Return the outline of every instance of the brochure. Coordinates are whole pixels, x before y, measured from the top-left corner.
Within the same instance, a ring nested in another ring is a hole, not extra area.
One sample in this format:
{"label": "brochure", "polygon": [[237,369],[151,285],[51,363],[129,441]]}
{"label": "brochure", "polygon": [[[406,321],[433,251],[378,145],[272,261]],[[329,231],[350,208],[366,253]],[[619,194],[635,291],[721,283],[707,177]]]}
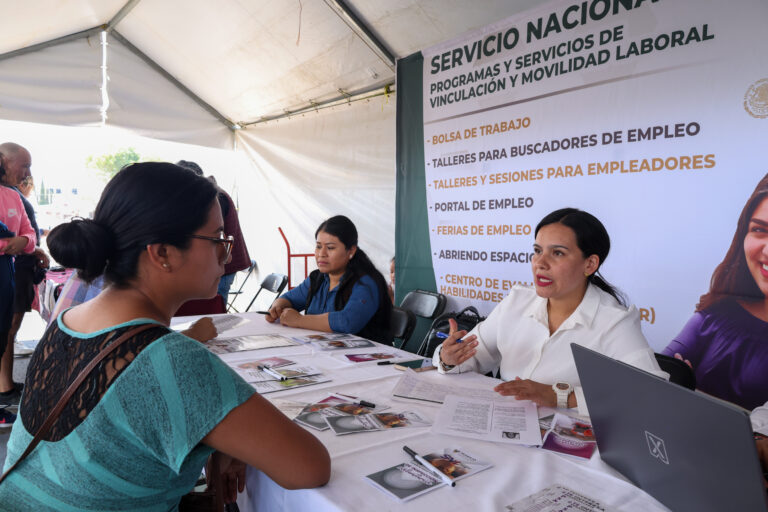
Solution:
{"label": "brochure", "polygon": [[[400,464],[366,476],[367,480],[376,487],[392,497],[400,501],[406,501],[447,484],[437,476],[416,462],[409,462]],[[459,449],[453,448],[447,448],[442,453],[436,452],[423,456],[426,460],[452,480],[457,481],[484,470],[493,466],[489,463],[481,461]]]}
{"label": "brochure", "polygon": [[400,501],[407,501],[446,484],[439,478],[417,463],[411,462],[406,462],[366,476],[366,478],[370,483],[390,496]]}
{"label": "brochure", "polygon": [[571,417],[560,413],[558,413],[539,420],[540,426],[542,425],[542,420],[550,419],[551,424],[545,435],[542,447],[544,449],[588,459],[590,459],[596,448],[596,443],[591,424],[585,420]]}
{"label": "brochure", "polygon": [[280,357],[268,357],[238,364],[236,366],[237,368],[246,369],[258,369],[259,366],[267,366],[271,368],[277,368],[282,366],[286,366],[290,365],[295,364],[295,361],[290,360]]}
{"label": "brochure", "polygon": [[264,334],[260,335],[243,336],[228,338],[216,338],[206,343],[205,344],[210,351],[217,354],[222,354],[243,351],[285,346],[292,346],[297,344],[290,339],[276,334]]}
{"label": "brochure", "polygon": [[285,379],[293,379],[322,374],[317,368],[309,366],[287,366],[289,367],[269,368],[269,370],[249,369],[234,368],[247,382],[259,382],[281,380],[281,377]]}
{"label": "brochure", "polygon": [[448,394],[431,430],[436,433],[453,435],[496,442],[530,445],[541,445],[542,441],[539,426],[536,405],[530,401],[520,401],[509,398],[498,397],[494,400],[483,400]]}
{"label": "brochure", "polygon": [[434,466],[454,481],[458,481],[493,466],[490,462],[481,461],[458,448],[446,448],[442,453],[436,452],[424,455],[424,458]]}
{"label": "brochure", "polygon": [[382,413],[362,414],[355,416],[346,415],[342,416],[326,416],[325,419],[332,431],[337,435],[342,435],[351,433],[375,431],[383,430],[392,428],[423,427],[429,426],[430,422],[421,416],[414,412],[407,411],[400,413]]}
{"label": "brochure", "polygon": [[294,337],[291,339],[303,344],[326,341],[345,340],[362,340],[365,338],[361,338],[352,334],[342,333],[316,333],[303,336]]}
{"label": "brochure", "polygon": [[361,338],[355,339],[343,339],[331,340],[315,341],[311,343],[319,349],[325,351],[347,349],[354,348],[373,347],[374,343],[368,340]]}
{"label": "brochure", "polygon": [[252,383],[257,392],[263,394],[306,386],[312,385],[325,382],[329,382],[331,379],[321,374],[312,376],[298,378],[281,381],[274,380],[270,381],[256,382]]}
{"label": "brochure", "polygon": [[373,361],[391,359],[395,357],[395,354],[389,353],[377,352],[375,353],[345,354],[344,353],[344,358],[354,363],[368,362]]}
{"label": "brochure", "polygon": [[615,509],[610,509],[598,501],[577,492],[571,489],[561,485],[552,485],[513,504],[506,507],[509,512],[559,512],[569,510],[584,512],[613,512]]}
{"label": "brochure", "polygon": [[335,409],[330,409],[334,406],[348,403],[348,400],[335,395],[331,395],[324,399],[317,402],[306,405],[303,409],[294,419],[299,424],[318,430],[323,431],[329,429],[328,424],[324,418],[328,415],[342,415],[344,413]]}

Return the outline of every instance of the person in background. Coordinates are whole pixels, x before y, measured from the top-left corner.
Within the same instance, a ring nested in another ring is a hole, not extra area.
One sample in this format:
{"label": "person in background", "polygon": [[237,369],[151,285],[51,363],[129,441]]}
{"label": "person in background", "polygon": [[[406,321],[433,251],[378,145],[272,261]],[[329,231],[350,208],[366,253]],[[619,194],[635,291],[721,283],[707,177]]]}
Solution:
{"label": "person in background", "polygon": [[[12,329],[14,314],[15,283],[14,278],[14,259],[20,255],[34,251],[36,239],[34,230],[27,216],[22,202],[16,191],[10,188],[0,186],[0,357],[6,349],[9,333]],[[16,419],[15,415],[5,409],[10,405],[14,405],[14,401],[7,399],[0,410],[0,427],[7,427],[12,425]],[[0,175],[6,171],[0,165]]]}
{"label": "person in background", "polygon": [[531,261],[534,287],[516,285],[501,303],[467,335],[466,331],[457,331],[455,321],[451,320],[450,336],[435,352],[433,360],[440,373],[457,373],[469,371],[485,373],[499,368],[503,383],[495,387],[496,392],[523,400],[531,400],[542,406],[567,408],[578,407],[581,414],[588,414],[570,345],[576,343],[667,379],[667,374],[660,369],[653,353],[641,331],[639,311],[633,306],[627,307],[620,293],[598,273],[610,250],[610,239],[604,225],[592,214],[573,208],[562,208],[544,217],[536,227]]}
{"label": "person in background", "polygon": [[731,244],[723,260],[716,268],[712,276],[709,291],[701,296],[693,316],[664,350],[664,354],[685,360],[694,370],[697,386],[700,390],[750,410],[768,401],[768,173],[759,182],[741,212]]}
{"label": "person in background", "polygon": [[40,282],[45,269],[49,267],[49,257],[39,246],[39,231],[36,221],[34,209],[18,187],[31,177],[31,154],[23,147],[15,143],[7,142],[0,145],[0,164],[3,170],[0,176],[0,183],[14,191],[22,201],[24,211],[34,231],[35,247],[31,254],[20,254],[16,256],[14,264],[15,271],[14,276],[15,286],[12,322],[6,338],[1,338],[0,343],[6,344],[0,363],[0,406],[17,405],[24,385],[13,382],[14,346],[15,339],[26,313],[30,311],[35,298],[35,284]]}
{"label": "person in background", "polygon": [[[87,302],[97,296],[105,288],[104,276],[99,276],[95,278],[90,282],[85,281],[79,277],[77,272],[73,272],[64,285],[52,311],[49,321],[49,325],[54,322],[62,312],[77,305]],[[188,329],[181,331],[184,335],[201,342],[205,342],[215,338],[218,334],[211,318],[209,317],[204,317],[195,321]]]}
{"label": "person in background", "polygon": [[[268,322],[279,321],[283,325],[327,332],[351,333],[376,341],[391,345],[392,341],[389,331],[389,322],[392,305],[387,292],[387,286],[383,276],[375,267],[363,250],[358,247],[358,234],[355,226],[348,217],[337,215],[326,220],[318,228],[315,234],[316,241],[315,256],[318,268],[300,285],[275,300],[266,316]],[[299,311],[307,311],[302,316]]]}
{"label": "person in background", "polygon": [[[225,230],[227,234],[233,236],[235,241],[231,255],[231,261],[225,266],[225,273],[219,283],[218,292],[223,298],[225,306],[228,301],[229,290],[234,280],[236,272],[249,268],[251,264],[251,261],[243,235],[239,221],[238,213],[233,200],[228,193],[219,187],[219,199],[224,217]],[[200,176],[204,175],[203,171],[197,163],[191,161],[181,160],[176,164],[194,172]],[[210,175],[211,181],[216,184],[215,179]]]}
{"label": "person in background", "polygon": [[390,299],[394,306],[395,300],[395,257],[392,257],[390,262],[389,269],[390,281],[388,285],[388,292]]}
{"label": "person in background", "polygon": [[[243,489],[245,463],[259,469],[278,484],[290,489],[322,486],[330,478],[330,459],[326,449],[314,436],[282,414],[225,363],[199,343],[168,328],[171,316],[185,300],[215,296],[232,242],[224,232],[223,219],[213,183],[171,163],[147,162],[126,166],[106,185],[92,219],[77,219],[53,228],[47,239],[54,258],[68,268],[76,268],[85,282],[103,274],[107,287],[93,299],[61,313],[47,329],[31,359],[17,421],[8,442],[5,471],[16,464],[71,382],[104,348],[115,347],[85,378],[37,446],[0,483],[0,502],[4,511],[53,510],[177,510],[181,497],[192,489],[208,456],[217,450],[225,482],[219,488],[226,504],[235,500],[237,488]],[[221,475],[209,472],[210,479]]]}

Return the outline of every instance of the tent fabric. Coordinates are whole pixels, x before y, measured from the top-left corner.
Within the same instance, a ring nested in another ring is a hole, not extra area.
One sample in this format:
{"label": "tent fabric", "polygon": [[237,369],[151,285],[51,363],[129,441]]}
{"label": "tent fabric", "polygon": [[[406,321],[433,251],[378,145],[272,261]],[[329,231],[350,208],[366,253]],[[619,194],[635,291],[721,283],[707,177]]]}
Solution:
{"label": "tent fabric", "polygon": [[20,121],[67,125],[98,125],[101,121],[101,91],[102,79],[101,72],[102,50],[98,36],[81,39],[0,61],[0,118]]}
{"label": "tent fabric", "polygon": [[[248,193],[239,197],[241,221],[251,254],[258,262],[262,272],[287,272],[285,245],[276,227],[282,227],[294,253],[312,253],[314,249],[314,234],[318,225],[328,217],[339,214],[347,215],[356,225],[359,235],[359,245],[386,276],[389,262],[394,253],[395,187],[393,157],[395,149],[395,98],[380,97],[369,100],[279,121],[275,121],[237,132],[237,144],[254,162],[255,172],[238,180],[239,189]],[[294,271],[302,274],[290,284],[297,285],[303,275],[303,266],[294,265]],[[310,270],[315,266],[311,258]]]}
{"label": "tent fabric", "polygon": [[112,126],[128,129],[143,136],[191,144],[228,149],[232,149],[234,140],[232,131],[188,96],[180,93],[177,87],[158,72],[153,69],[116,39],[108,36],[107,67],[109,79],[108,84],[109,105],[107,123]]}

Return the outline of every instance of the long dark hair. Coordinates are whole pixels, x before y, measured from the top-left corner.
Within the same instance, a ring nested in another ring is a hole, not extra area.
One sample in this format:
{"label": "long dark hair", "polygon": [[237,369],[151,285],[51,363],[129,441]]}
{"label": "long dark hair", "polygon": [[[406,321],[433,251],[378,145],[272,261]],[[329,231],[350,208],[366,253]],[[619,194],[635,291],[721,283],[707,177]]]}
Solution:
{"label": "long dark hair", "polygon": [[708,308],[725,299],[739,297],[751,300],[761,300],[765,298],[750,272],[747,263],[743,244],[748,231],[750,221],[756,209],[768,196],[768,173],[758,183],[754,191],[747,201],[739,217],[734,235],[730,246],[723,260],[716,268],[711,279],[709,291],[701,296],[696,308],[697,312]]}
{"label": "long dark hair", "polygon": [[603,278],[599,273],[599,269],[609,254],[610,248],[610,238],[603,224],[594,216],[587,212],[574,208],[562,208],[547,215],[539,222],[535,229],[535,237],[541,228],[550,224],[559,223],[568,227],[574,232],[578,246],[585,258],[594,254],[599,257],[598,269],[586,278],[588,282],[593,284],[613,297],[621,306],[626,306],[626,301],[622,293]]}
{"label": "long dark hair", "polygon": [[337,215],[326,220],[318,227],[315,233],[315,239],[321,231],[336,237],[348,249],[358,247],[355,253],[348,263],[337,292],[334,305],[336,310],[341,310],[348,300],[356,282],[366,275],[373,279],[376,285],[379,304],[378,309],[368,326],[384,333],[388,332],[392,304],[389,298],[386,281],[382,275],[375,267],[366,254],[358,245],[358,234],[355,225],[347,216]]}
{"label": "long dark hair", "polygon": [[211,206],[216,198],[217,190],[210,181],[172,163],[148,162],[128,165],[116,174],[106,186],[96,208],[93,220],[77,219],[54,228],[48,236],[48,245],[55,260],[64,266],[77,269],[80,278],[88,282],[103,274],[107,282],[124,288],[136,275],[139,256],[148,244],[165,243],[184,249],[190,244],[189,236],[205,224]]}

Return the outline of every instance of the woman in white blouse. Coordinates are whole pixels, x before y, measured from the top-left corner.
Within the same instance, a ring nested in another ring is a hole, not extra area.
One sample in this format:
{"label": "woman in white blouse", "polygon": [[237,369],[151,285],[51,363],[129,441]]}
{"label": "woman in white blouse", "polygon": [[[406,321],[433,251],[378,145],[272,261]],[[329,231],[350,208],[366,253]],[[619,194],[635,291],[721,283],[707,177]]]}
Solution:
{"label": "woman in white blouse", "polygon": [[589,213],[572,208],[564,208],[548,214],[536,227],[532,266],[534,287],[515,286],[484,322],[477,325],[467,337],[466,331],[456,331],[456,324],[452,323],[451,334],[434,354],[434,362],[441,373],[457,373],[471,371],[485,373],[499,368],[503,382],[494,389],[501,394],[534,401],[541,406],[578,407],[585,414],[584,400],[570,346],[574,342],[665,378],[667,374],[660,370],[654,355],[641,331],[639,313],[634,306],[627,307],[619,292],[599,275],[599,269],[610,250],[610,239],[602,223]]}

